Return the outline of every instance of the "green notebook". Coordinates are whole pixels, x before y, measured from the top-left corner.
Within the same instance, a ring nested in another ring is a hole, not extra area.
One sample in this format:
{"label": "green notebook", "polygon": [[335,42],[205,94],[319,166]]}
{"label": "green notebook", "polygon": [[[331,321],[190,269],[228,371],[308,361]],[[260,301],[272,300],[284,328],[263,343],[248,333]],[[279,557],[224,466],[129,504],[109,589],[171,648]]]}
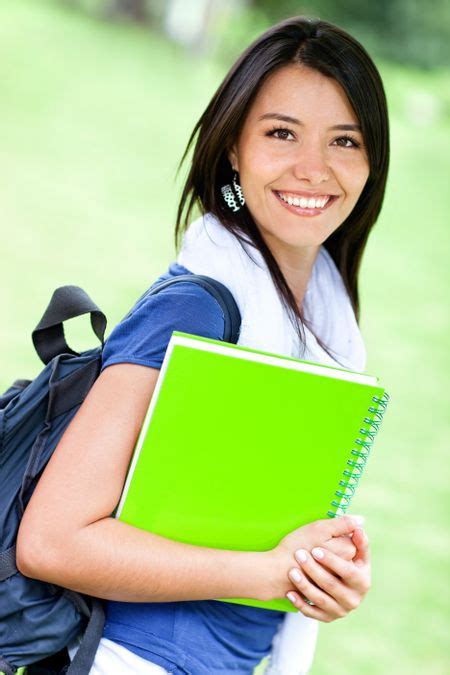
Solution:
{"label": "green notebook", "polygon": [[[261,551],[273,548],[285,534],[309,522],[344,513],[355,490],[389,397],[373,376],[276,355],[174,331],[169,343],[156,387],[135,450],[116,515],[122,521],[181,542],[224,549]],[[284,611],[297,611],[286,598],[267,601],[239,598],[224,601]]]}

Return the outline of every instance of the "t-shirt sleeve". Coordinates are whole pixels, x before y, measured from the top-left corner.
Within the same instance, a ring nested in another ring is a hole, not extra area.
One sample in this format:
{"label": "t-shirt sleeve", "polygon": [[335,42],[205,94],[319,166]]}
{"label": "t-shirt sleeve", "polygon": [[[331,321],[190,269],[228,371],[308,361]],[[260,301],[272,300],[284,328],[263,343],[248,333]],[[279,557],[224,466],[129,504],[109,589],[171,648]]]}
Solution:
{"label": "t-shirt sleeve", "polygon": [[224,325],[224,316],[221,307],[208,291],[193,282],[185,281],[167,287],[156,294],[145,297],[137,302],[127,317],[115,326],[105,343],[102,355],[102,370],[110,365],[120,363],[132,363],[157,368],[161,367],[168,344],[173,331],[179,331],[217,340],[223,339]]}

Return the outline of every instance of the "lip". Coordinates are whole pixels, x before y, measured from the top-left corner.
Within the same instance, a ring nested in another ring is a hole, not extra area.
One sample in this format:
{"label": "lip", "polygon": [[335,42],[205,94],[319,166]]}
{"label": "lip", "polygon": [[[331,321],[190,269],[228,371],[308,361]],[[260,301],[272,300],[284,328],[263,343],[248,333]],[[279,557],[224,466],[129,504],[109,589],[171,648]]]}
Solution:
{"label": "lip", "polygon": [[334,194],[326,192],[313,192],[305,190],[300,191],[298,190],[274,190],[274,192],[288,194],[296,195],[300,197],[314,198],[326,196],[338,196]]}
{"label": "lip", "polygon": [[[280,204],[293,213],[304,216],[311,217],[322,214],[324,212],[338,199],[338,195],[330,195],[330,198],[326,204],[323,208],[308,209],[293,205],[290,205],[282,199],[279,195],[278,191],[272,190],[273,193]],[[292,192],[289,194],[299,194],[300,196],[304,196],[309,193]],[[310,193],[310,197],[317,196],[324,196],[324,194],[314,193],[315,194]]]}

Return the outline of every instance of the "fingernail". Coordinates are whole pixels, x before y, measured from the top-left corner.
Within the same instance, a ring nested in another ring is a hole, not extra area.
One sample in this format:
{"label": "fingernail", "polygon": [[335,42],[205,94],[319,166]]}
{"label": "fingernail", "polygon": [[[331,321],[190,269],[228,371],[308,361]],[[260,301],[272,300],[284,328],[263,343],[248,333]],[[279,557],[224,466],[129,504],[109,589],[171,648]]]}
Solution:
{"label": "fingernail", "polygon": [[352,519],[356,522],[358,526],[360,526],[364,525],[365,520],[364,516],[360,515],[351,515]]}
{"label": "fingernail", "polygon": [[322,559],[324,556],[324,551],[320,548],[314,547],[311,552],[314,557],[318,559]]}
{"label": "fingernail", "polygon": [[296,560],[302,563],[306,562],[307,558],[307,554],[306,550],[302,549],[300,549],[295,552],[295,556]]}
{"label": "fingernail", "polygon": [[295,568],[291,570],[289,574],[291,579],[298,583],[299,582],[302,580],[302,577],[298,569]]}
{"label": "fingernail", "polygon": [[287,597],[291,602],[291,603],[295,605],[296,603],[296,597],[294,593],[290,592],[287,593]]}

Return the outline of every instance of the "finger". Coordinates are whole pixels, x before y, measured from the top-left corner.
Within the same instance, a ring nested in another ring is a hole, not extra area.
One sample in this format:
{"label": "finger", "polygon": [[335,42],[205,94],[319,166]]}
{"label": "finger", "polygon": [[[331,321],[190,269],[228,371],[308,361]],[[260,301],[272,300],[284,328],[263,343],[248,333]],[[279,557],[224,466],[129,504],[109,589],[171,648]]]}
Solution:
{"label": "finger", "polygon": [[351,514],[347,514],[349,513],[345,514],[351,517],[358,522],[359,527],[363,527],[365,523],[365,517],[361,515]]}
{"label": "finger", "polygon": [[346,609],[338,604],[334,598],[330,596],[320,588],[313,584],[306,575],[301,573],[296,566],[289,571],[289,579],[294,584],[297,591],[303,596],[312,602],[317,607],[333,618],[337,618],[343,616],[347,613]]}
{"label": "finger", "polygon": [[[320,604],[319,606],[328,611],[329,609],[336,613],[336,605],[340,608],[345,610],[346,613],[356,608],[360,604],[365,587],[361,581],[361,589],[349,585],[341,578],[315,560],[310,554],[303,550],[301,550],[295,553],[298,561],[301,565],[301,571],[317,584],[321,591],[334,600],[334,604]],[[325,555],[325,549],[321,549],[317,548],[312,550],[319,552],[323,552],[325,557],[334,558],[343,563],[353,567],[356,573],[361,576],[361,572],[351,563],[340,558],[327,550]],[[315,602],[314,598],[305,593],[307,597]]]}
{"label": "finger", "polygon": [[312,550],[312,556],[304,549],[295,552],[295,557],[301,568],[305,572],[323,589],[340,603],[350,610],[358,598],[367,593],[370,583],[367,570],[357,566],[351,561],[345,560],[324,548],[316,547]]}
{"label": "finger", "polygon": [[[346,515],[350,515],[353,519],[357,521],[359,527],[363,527],[365,522],[365,517],[361,515],[350,514],[346,514]],[[352,532],[348,535],[346,535],[350,538],[354,537],[353,536],[353,532]]]}
{"label": "finger", "polygon": [[354,564],[359,567],[370,566],[370,553],[369,542],[368,538],[366,534],[362,528],[356,528],[352,540],[356,548],[356,554],[353,559]]}
{"label": "finger", "polygon": [[361,526],[361,516],[353,516],[345,515],[332,518],[324,519],[315,522],[324,530],[324,534],[328,532],[328,537],[331,536],[335,537],[352,533],[356,528]]}
{"label": "finger", "polygon": [[338,537],[332,537],[322,544],[323,547],[341,557],[347,560],[352,560],[356,554],[356,548],[351,539],[348,535],[342,535]]}
{"label": "finger", "polygon": [[285,595],[295,607],[305,616],[316,619],[323,622],[328,623],[335,619],[336,617],[331,616],[326,612],[318,607],[309,605],[300,595],[299,593],[291,590]]}

